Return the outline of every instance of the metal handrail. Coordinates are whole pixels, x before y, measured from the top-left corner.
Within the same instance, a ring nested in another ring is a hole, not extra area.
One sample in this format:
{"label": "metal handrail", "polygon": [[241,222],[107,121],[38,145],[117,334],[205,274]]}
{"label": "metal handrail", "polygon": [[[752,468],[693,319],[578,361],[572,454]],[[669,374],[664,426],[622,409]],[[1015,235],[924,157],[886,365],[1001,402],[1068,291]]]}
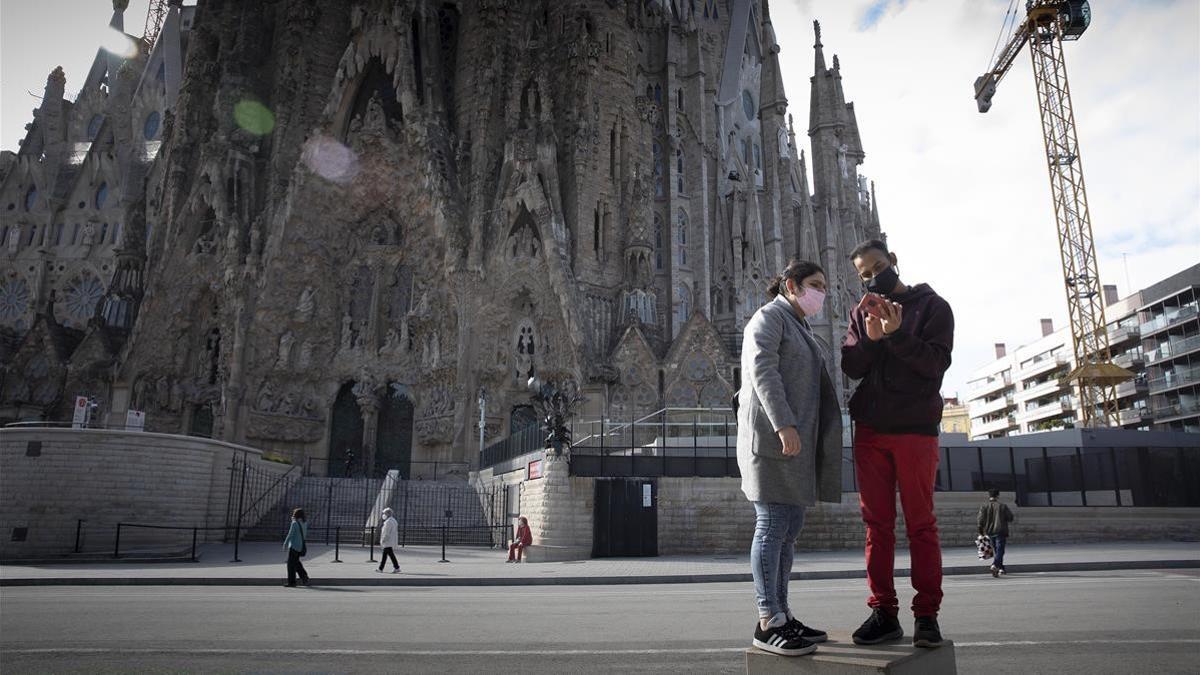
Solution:
{"label": "metal handrail", "polygon": [[[584,441],[606,435],[614,435],[622,432],[627,429],[636,427],[653,417],[671,412],[684,413],[692,412],[717,413],[732,413],[732,408],[725,407],[715,408],[667,407],[648,414],[634,421],[625,423],[609,422],[612,426],[603,428],[607,418],[601,418],[595,421],[601,422],[602,430],[600,434],[591,434],[572,442],[572,446],[581,445]],[[665,421],[653,423],[656,426],[673,424]],[[594,424],[594,420],[588,424]]]}

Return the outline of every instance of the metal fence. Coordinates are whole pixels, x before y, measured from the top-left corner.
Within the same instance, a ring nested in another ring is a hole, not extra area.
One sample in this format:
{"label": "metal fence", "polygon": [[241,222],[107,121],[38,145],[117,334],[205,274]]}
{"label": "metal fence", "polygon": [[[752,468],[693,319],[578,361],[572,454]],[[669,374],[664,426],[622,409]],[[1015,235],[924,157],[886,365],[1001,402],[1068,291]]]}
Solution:
{"label": "metal fence", "polygon": [[435,544],[441,542],[444,527],[449,545],[499,546],[504,544],[511,533],[507,518],[507,491],[500,487],[480,489],[466,483],[398,481],[385,502],[392,509],[400,527],[400,542],[402,546],[410,544]]}
{"label": "metal fence", "polygon": [[542,429],[540,424],[534,424],[484,448],[480,458],[480,469],[491,467],[506,461],[511,460],[533,451],[544,447],[546,434]]}
{"label": "metal fence", "polygon": [[[1029,439],[996,439],[985,443],[941,444],[935,490],[946,492],[981,492],[991,488],[1014,492],[1021,506],[1135,506],[1200,507],[1200,435],[1186,435],[1194,440],[1172,448],[1136,444],[1137,436],[1127,445],[1029,445]],[[570,474],[585,477],[740,477],[736,459],[736,420],[729,409],[665,409],[623,424],[605,420],[582,425],[583,432],[571,449]],[[852,447],[842,448],[843,491],[857,491]]]}
{"label": "metal fence", "polygon": [[268,471],[252,462],[248,453],[233,455],[229,469],[230,477],[224,528],[227,540],[230,536],[236,542],[242,539],[245,533],[258,528],[288,506],[284,502],[293,484],[299,477],[299,467],[294,465],[281,473]]}
{"label": "metal fence", "polygon": [[731,409],[723,408],[667,408],[624,423],[607,420],[582,421],[572,426],[574,442],[571,451],[571,471],[573,475],[614,477],[629,476],[725,477],[739,475],[736,460],[736,419]]}

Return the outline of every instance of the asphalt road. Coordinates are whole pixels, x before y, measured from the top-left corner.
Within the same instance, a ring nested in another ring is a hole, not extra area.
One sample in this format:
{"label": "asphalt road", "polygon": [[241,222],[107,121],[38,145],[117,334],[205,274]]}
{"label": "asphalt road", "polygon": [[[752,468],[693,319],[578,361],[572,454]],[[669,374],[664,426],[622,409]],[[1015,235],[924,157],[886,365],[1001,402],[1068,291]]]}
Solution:
{"label": "asphalt road", "polygon": [[[0,668],[5,674],[35,672],[254,672],[575,673],[648,672],[741,673],[754,619],[752,586],[743,583],[653,586],[551,586],[508,588],[418,588],[14,587],[0,589]],[[1056,673],[1200,673],[1200,571],[1053,573],[1003,578],[948,577],[941,623],[946,636],[956,641],[959,673]],[[792,606],[806,623],[830,630],[851,631],[865,616],[863,581],[792,582]]]}

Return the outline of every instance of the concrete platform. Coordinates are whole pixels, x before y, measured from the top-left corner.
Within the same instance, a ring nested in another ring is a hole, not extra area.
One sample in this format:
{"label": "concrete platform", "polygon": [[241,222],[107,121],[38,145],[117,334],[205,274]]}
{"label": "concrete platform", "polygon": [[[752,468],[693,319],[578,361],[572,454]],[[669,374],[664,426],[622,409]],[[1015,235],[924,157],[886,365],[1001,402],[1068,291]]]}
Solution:
{"label": "concrete platform", "polygon": [[860,675],[875,674],[902,675],[954,675],[956,671],[955,649],[952,640],[945,640],[941,647],[930,649],[912,647],[910,634],[893,643],[871,646],[860,646],[853,643],[849,634],[831,633],[828,641],[820,644],[813,655],[786,657],[751,648],[746,650],[746,675],[793,675],[797,674],[830,675]]}

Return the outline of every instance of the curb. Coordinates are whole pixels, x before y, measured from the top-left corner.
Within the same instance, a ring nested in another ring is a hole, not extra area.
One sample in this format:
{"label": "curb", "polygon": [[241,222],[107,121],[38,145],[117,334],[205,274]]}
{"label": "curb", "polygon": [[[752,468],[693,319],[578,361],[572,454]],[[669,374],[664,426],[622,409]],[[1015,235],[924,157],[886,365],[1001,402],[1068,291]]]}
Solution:
{"label": "curb", "polygon": [[[488,578],[342,578],[322,579],[313,586],[408,587],[480,587],[497,586],[586,585],[590,586],[749,582],[753,579],[750,573],[725,573],[721,574],[572,577]],[[162,577],[22,578],[0,579],[0,587],[45,586],[282,586],[283,576],[278,578],[212,577]],[[1155,560],[1151,561],[1110,561],[1019,564],[1007,566],[1009,573],[1025,573],[1175,569],[1200,569],[1200,560]],[[866,578],[865,570],[831,570],[793,573],[790,580],[829,580]],[[989,568],[974,565],[943,567],[943,576],[989,575]],[[911,569],[904,568],[895,570],[895,577],[911,577]]]}

